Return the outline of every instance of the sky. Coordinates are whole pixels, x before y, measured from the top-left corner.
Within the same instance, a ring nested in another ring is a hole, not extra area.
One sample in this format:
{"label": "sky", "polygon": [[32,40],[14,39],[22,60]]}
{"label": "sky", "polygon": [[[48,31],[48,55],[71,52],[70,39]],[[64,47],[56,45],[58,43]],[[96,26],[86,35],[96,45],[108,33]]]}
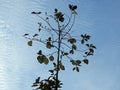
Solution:
{"label": "sky", "polygon": [[44,47],[38,43],[34,43],[33,47],[27,47],[27,40],[21,36],[25,33],[29,33],[32,34],[37,32],[37,24],[39,20],[36,16],[30,14],[33,11],[39,11],[52,13],[53,8],[57,8],[64,12],[68,14],[67,5],[70,4],[74,4],[78,6],[78,11],[77,9],[78,14],[76,18],[75,26],[73,27],[77,36],[78,32],[82,33],[86,33],[91,35],[91,41],[97,48],[93,57],[90,57],[89,65],[83,65],[80,69],[80,73],[72,72],[71,67],[67,64],[68,69],[60,73],[60,78],[63,82],[63,86],[62,90],[120,90],[120,58],[119,60],[120,52],[120,41],[119,37],[120,33],[120,9],[119,11],[120,5],[120,0],[64,0],[0,0],[0,90],[32,90],[31,86],[35,79],[39,76],[43,78],[47,76],[48,74],[46,65],[41,65],[36,61],[37,54],[36,54],[39,49],[44,49]]}

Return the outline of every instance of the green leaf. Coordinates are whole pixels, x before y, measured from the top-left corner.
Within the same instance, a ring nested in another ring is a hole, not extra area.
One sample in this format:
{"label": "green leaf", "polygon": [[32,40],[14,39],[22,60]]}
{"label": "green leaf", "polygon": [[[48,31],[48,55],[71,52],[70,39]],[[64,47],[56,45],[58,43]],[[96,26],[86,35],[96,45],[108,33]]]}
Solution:
{"label": "green leaf", "polygon": [[47,20],[50,18],[46,17],[46,21]]}
{"label": "green leaf", "polygon": [[53,62],[54,67],[56,67],[57,66],[55,62]]}
{"label": "green leaf", "polygon": [[58,21],[63,22],[64,20],[64,16],[63,18],[64,14],[61,13],[63,12],[55,12],[55,16]]}
{"label": "green leaf", "polygon": [[85,35],[81,34],[81,37],[84,38],[84,36]]}
{"label": "green leaf", "polygon": [[64,18],[62,17],[58,19],[60,20],[59,21],[63,22],[64,20]]}
{"label": "green leaf", "polygon": [[75,68],[75,66],[73,69],[74,72]]}
{"label": "green leaf", "polygon": [[87,63],[88,65],[89,61],[88,59],[84,59],[83,61],[86,65]]}
{"label": "green leaf", "polygon": [[79,67],[76,67],[76,71],[79,72]]}
{"label": "green leaf", "polygon": [[39,33],[41,30],[40,26],[38,29]]}
{"label": "green leaf", "polygon": [[91,45],[87,44],[85,45],[88,47]]}
{"label": "green leaf", "polygon": [[40,64],[41,64],[45,61],[43,61],[43,57],[42,56],[38,56],[37,59]]}
{"label": "green leaf", "polygon": [[46,43],[46,47],[50,49],[51,47],[51,43],[49,41]]}
{"label": "green leaf", "polygon": [[89,40],[91,36],[90,35],[86,35],[86,39]]}
{"label": "green leaf", "polygon": [[49,62],[48,58],[44,55],[43,54],[43,59],[45,65],[46,63],[46,66]]}
{"label": "green leaf", "polygon": [[78,6],[74,5],[69,4],[69,9],[72,11],[76,11],[74,10],[78,8],[76,7]]}
{"label": "green leaf", "polygon": [[69,4],[69,9],[72,10],[73,6],[74,5]]}
{"label": "green leaf", "polygon": [[42,50],[39,50],[40,51],[36,54],[41,55],[42,55]]}
{"label": "green leaf", "polygon": [[53,73],[55,71],[53,70],[49,70],[50,73]]}
{"label": "green leaf", "polygon": [[82,39],[81,42],[81,44],[84,44],[84,39]]}
{"label": "green leaf", "polygon": [[90,44],[90,47],[96,49],[96,47],[92,44]]}
{"label": "green leaf", "polygon": [[93,49],[89,49],[90,52],[93,53],[94,53],[94,50]]}
{"label": "green leaf", "polygon": [[60,64],[60,68],[61,70],[65,70],[65,69],[64,65]]}
{"label": "green leaf", "polygon": [[81,61],[80,60],[76,60],[76,65],[80,65]]}
{"label": "green leaf", "polygon": [[39,83],[40,79],[40,78],[39,76],[36,80],[36,83]]}
{"label": "green leaf", "polygon": [[40,36],[38,34],[34,34],[33,37]]}
{"label": "green leaf", "polygon": [[70,44],[76,43],[76,39],[75,38],[72,38],[68,39],[68,42],[72,43]]}
{"label": "green leaf", "polygon": [[94,47],[93,45],[92,48],[96,49],[95,45]]}
{"label": "green leaf", "polygon": [[28,45],[31,46],[32,46],[32,41],[28,41]]}
{"label": "green leaf", "polygon": [[44,64],[46,64],[46,66],[49,62],[49,60],[47,58],[44,60]]}
{"label": "green leaf", "polygon": [[76,64],[75,60],[71,60],[69,61],[73,64],[71,65],[76,65]]}
{"label": "green leaf", "polygon": [[72,65],[80,66],[81,62],[80,60],[71,60],[69,61],[73,64]]}
{"label": "green leaf", "polygon": [[74,54],[74,50],[70,50],[69,52],[70,54]]}
{"label": "green leaf", "polygon": [[88,35],[84,34],[84,36],[82,33],[81,38],[82,36],[81,44],[84,44],[86,40],[87,42],[90,38],[90,35]]}
{"label": "green leaf", "polygon": [[52,54],[49,58],[50,61],[53,61],[54,60],[54,56]]}
{"label": "green leaf", "polygon": [[76,50],[77,48],[77,46],[73,44],[72,47],[72,49]]}
{"label": "green leaf", "polygon": [[42,56],[38,56],[37,59],[40,64],[44,63],[45,64],[47,65],[49,62],[48,58],[44,55],[40,55]]}
{"label": "green leaf", "polygon": [[64,55],[68,55],[70,53],[64,52],[63,56]]}
{"label": "green leaf", "polygon": [[31,14],[41,14],[43,12],[33,12],[35,11],[31,12]]}
{"label": "green leaf", "polygon": [[58,11],[57,8],[54,9],[55,13],[59,12]]}
{"label": "green leaf", "polygon": [[22,36],[27,36],[30,35],[26,33]]}
{"label": "green leaf", "polygon": [[48,41],[51,41],[51,37],[50,38],[49,36]]}

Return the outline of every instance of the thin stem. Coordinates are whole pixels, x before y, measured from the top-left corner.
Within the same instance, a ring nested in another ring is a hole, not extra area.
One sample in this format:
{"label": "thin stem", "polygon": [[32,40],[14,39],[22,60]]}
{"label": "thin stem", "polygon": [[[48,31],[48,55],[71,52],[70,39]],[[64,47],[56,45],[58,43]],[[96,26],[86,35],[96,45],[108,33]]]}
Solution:
{"label": "thin stem", "polygon": [[61,32],[60,28],[59,21],[57,22],[58,24],[58,28],[59,32],[58,39],[58,49],[57,56],[58,54],[57,59],[57,65],[56,78],[56,85],[55,90],[58,90],[58,82],[59,70],[59,63],[60,53],[61,41]]}
{"label": "thin stem", "polygon": [[56,51],[47,55],[45,56],[49,56],[54,54],[58,52]]}
{"label": "thin stem", "polygon": [[73,58],[67,55],[65,56],[70,60],[75,60]]}
{"label": "thin stem", "polygon": [[64,35],[63,38],[68,34],[69,34],[69,33],[71,30],[75,22],[75,14],[73,18],[73,23],[72,24],[68,30]]}
{"label": "thin stem", "polygon": [[39,18],[46,22],[51,29],[57,34],[58,34],[54,28],[52,27],[50,23],[38,15],[37,15]]}
{"label": "thin stem", "polygon": [[72,14],[72,12],[70,16],[70,17],[66,15],[68,18],[68,22],[62,29],[62,30],[66,30],[65,29],[69,24],[71,22]]}
{"label": "thin stem", "polygon": [[63,42],[61,42],[61,43],[70,49],[72,48],[70,46]]}

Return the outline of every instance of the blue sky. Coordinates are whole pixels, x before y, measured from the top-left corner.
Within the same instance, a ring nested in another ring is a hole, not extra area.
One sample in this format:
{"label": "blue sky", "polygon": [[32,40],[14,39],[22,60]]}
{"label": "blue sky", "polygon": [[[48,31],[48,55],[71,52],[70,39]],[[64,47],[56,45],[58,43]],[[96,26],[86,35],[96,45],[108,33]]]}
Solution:
{"label": "blue sky", "polygon": [[[92,36],[91,40],[97,47],[96,54],[92,57],[90,57],[90,61],[89,65],[83,65],[79,73],[73,72],[69,70],[71,69],[61,72],[60,77],[64,83],[63,88],[62,90],[120,90],[120,77],[119,79],[120,73],[120,58],[119,60],[120,52],[120,41],[119,37],[120,33],[120,9],[119,11],[120,5],[120,0],[64,0],[10,0],[0,0],[0,56],[0,89],[3,90],[32,90],[31,86],[36,77],[40,76],[45,77],[46,77],[48,73],[46,72],[47,68],[47,66],[39,64],[36,59],[37,54],[35,53],[40,49],[44,47],[42,45],[38,45],[38,43],[34,43],[33,47],[28,47],[26,43],[27,43],[27,39],[26,41],[22,36],[23,34],[27,32],[32,34],[33,33],[37,32],[37,26],[38,18],[30,14],[33,11],[48,11],[51,13],[52,9],[56,7],[66,13],[70,13],[67,10],[67,5],[70,3],[78,5],[78,13],[76,21],[76,23],[73,29],[77,32],[90,34]],[[70,69],[72,67],[66,66]]]}

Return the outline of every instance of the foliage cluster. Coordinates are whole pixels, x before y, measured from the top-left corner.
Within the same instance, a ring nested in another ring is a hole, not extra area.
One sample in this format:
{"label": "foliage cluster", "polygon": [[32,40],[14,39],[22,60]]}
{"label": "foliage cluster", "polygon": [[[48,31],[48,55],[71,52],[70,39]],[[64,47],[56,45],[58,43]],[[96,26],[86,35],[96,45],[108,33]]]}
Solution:
{"label": "foliage cluster", "polygon": [[[32,86],[37,88],[34,90],[39,90],[37,89],[44,90],[57,90],[60,88],[62,88],[62,83],[59,79],[59,71],[61,70],[65,70],[65,66],[63,62],[63,60],[67,58],[69,62],[73,65],[73,71],[77,71],[78,73],[80,70],[80,65],[81,67],[82,63],[87,64],[89,63],[89,61],[86,57],[90,56],[94,54],[94,49],[96,49],[96,48],[93,44],[89,44],[88,41],[90,40],[91,36],[86,34],[81,34],[78,39],[72,35],[72,28],[75,22],[75,20],[77,13],[76,11],[77,7],[78,6],[69,4],[70,16],[67,15],[60,11],[56,8],[54,10],[54,14],[52,15],[50,15],[45,12],[46,13],[40,12],[32,12],[32,14],[36,15],[44,22],[45,22],[47,26],[45,26],[40,22],[38,22],[39,27],[38,31],[40,32],[36,34],[36,33],[30,37],[30,35],[26,33],[25,35],[24,33],[24,37],[28,39],[28,45],[31,46],[33,45],[33,41],[37,41],[44,44],[47,49],[45,50],[49,49],[54,52],[51,53],[51,52],[46,55],[44,54],[43,50],[38,50],[38,54],[37,59],[40,64],[43,64],[48,65],[51,61],[53,65],[53,68],[49,70],[50,74],[50,76],[46,79],[41,80],[40,76],[36,79]],[[44,31],[49,33],[49,37],[48,35],[47,39],[42,39],[39,37],[41,31]],[[73,54],[74,56],[75,52],[82,53],[82,54],[84,58],[83,60],[81,59],[74,59]],[[55,21],[57,28],[54,27],[53,23],[49,23],[51,19]],[[87,46],[85,47],[87,48],[83,50],[79,50],[80,46],[81,45]],[[42,16],[43,14],[45,17],[44,19]],[[67,23],[65,21],[66,19]]]}

